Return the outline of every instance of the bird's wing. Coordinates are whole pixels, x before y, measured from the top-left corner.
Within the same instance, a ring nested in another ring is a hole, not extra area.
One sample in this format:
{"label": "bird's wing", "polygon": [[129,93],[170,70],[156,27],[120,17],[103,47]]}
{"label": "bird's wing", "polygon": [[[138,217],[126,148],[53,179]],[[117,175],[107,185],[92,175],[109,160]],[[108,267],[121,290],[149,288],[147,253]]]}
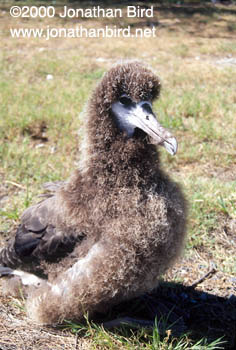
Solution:
{"label": "bird's wing", "polygon": [[84,238],[84,233],[79,234],[71,229],[63,227],[58,218],[59,216],[57,211],[56,196],[52,196],[28,208],[23,214],[21,219],[21,223],[16,233],[15,238],[10,241],[8,246],[0,252],[0,264],[7,266],[16,268],[23,264],[27,264],[32,262],[39,263],[43,260],[49,261],[51,262],[58,261],[73,251],[76,244]]}
{"label": "bird's wing", "polygon": [[65,185],[65,182],[63,181],[57,181],[53,182],[48,182],[43,184],[42,187],[44,191],[43,194],[40,194],[39,197],[46,198],[52,197],[59,189]]}

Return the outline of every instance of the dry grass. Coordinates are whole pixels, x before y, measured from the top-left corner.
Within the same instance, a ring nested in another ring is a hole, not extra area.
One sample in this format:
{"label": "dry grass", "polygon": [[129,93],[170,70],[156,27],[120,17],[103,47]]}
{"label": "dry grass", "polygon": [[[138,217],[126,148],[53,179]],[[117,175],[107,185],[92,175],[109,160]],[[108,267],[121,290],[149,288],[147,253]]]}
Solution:
{"label": "dry grass", "polygon": [[[17,349],[26,350],[32,349],[42,350],[48,349],[56,350],[55,349],[75,350],[76,338],[68,331],[63,331],[56,329],[45,328],[34,325],[27,319],[23,315],[16,300],[8,298],[1,298],[1,318],[0,341],[0,348],[3,350],[13,350]],[[81,349],[89,349],[89,344],[85,341]]]}
{"label": "dry grass", "polygon": [[[129,20],[125,18],[108,21],[113,25],[124,26],[131,23],[133,27],[144,27],[154,23],[157,27],[157,37],[148,39],[119,38],[115,39],[53,39],[49,40],[29,39],[12,39],[9,34],[9,27],[74,27],[75,21],[56,18],[48,20],[17,20],[9,17],[8,10],[10,5],[3,2],[0,6],[0,30],[1,36],[0,71],[0,229],[2,241],[15,231],[19,216],[40,192],[41,183],[68,177],[74,167],[77,156],[77,118],[92,89],[104,72],[120,59],[137,58],[149,63],[158,73],[162,80],[163,88],[161,98],[154,106],[162,122],[174,131],[179,141],[179,151],[177,156],[172,158],[162,151],[161,157],[166,169],[183,187],[189,202],[189,234],[183,259],[165,276],[166,280],[190,287],[214,265],[215,271],[196,286],[197,301],[204,291],[213,298],[209,315],[217,320],[217,306],[227,309],[227,298],[236,295],[236,242],[235,238],[236,224],[235,188],[236,182],[235,150],[236,130],[235,69],[236,63],[235,24],[236,6],[155,6],[155,19],[150,20],[144,19]],[[112,334],[92,329],[87,337],[77,339],[71,332],[32,326],[22,310],[16,306],[17,300],[1,298],[1,319],[0,349],[76,349],[117,349],[155,349],[154,342],[149,333],[124,339]],[[201,336],[211,339],[213,333],[226,336],[227,343],[224,347],[232,350],[236,340],[231,325],[236,319],[235,313],[221,315],[226,325],[210,324],[205,314],[205,322],[213,330],[204,332],[201,327]],[[83,26],[101,27],[106,21],[85,20]],[[178,348],[168,340],[159,344],[159,348],[167,349]],[[200,335],[183,316],[188,331],[195,331],[195,339],[199,340]],[[216,307],[214,295],[222,297]],[[186,292],[176,285],[176,290],[181,289],[179,295]],[[48,73],[54,78],[47,80]],[[230,301],[235,308],[235,299]],[[182,296],[176,302],[183,302]],[[202,307],[207,307],[208,300]]]}

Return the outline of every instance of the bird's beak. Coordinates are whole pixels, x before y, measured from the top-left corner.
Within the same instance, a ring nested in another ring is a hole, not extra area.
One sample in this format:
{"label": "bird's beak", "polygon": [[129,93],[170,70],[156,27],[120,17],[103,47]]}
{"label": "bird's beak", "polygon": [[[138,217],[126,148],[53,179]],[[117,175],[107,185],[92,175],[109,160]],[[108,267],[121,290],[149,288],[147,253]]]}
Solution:
{"label": "bird's beak", "polygon": [[146,103],[139,103],[132,107],[130,111],[133,126],[141,129],[150,136],[154,144],[160,145],[165,147],[165,148],[171,155],[175,155],[177,151],[178,146],[176,138],[166,129],[157,121],[156,117],[151,108],[151,105]]}

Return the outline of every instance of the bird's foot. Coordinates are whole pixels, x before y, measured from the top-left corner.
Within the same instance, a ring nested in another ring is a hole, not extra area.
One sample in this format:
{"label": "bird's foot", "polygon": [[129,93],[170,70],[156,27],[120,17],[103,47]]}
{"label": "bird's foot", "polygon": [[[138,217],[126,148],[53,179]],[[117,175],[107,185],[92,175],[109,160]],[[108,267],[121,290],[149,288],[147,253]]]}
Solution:
{"label": "bird's foot", "polygon": [[182,334],[186,331],[186,326],[182,318],[177,319],[176,321],[170,324],[166,324],[166,320],[160,319],[159,318],[158,322],[155,320],[150,320],[138,319],[130,317],[123,317],[102,323],[103,327],[108,329],[115,328],[122,326],[127,326],[131,328],[152,328],[157,327],[158,333],[163,336],[168,332],[166,331],[170,331],[173,336],[178,336]]}
{"label": "bird's foot", "polygon": [[119,318],[109,321],[103,323],[104,328],[108,328],[107,329],[119,327],[123,325],[126,325],[132,327],[143,327],[147,328],[155,326],[154,325],[154,321],[148,320],[137,319],[130,317],[122,317],[120,318]]}

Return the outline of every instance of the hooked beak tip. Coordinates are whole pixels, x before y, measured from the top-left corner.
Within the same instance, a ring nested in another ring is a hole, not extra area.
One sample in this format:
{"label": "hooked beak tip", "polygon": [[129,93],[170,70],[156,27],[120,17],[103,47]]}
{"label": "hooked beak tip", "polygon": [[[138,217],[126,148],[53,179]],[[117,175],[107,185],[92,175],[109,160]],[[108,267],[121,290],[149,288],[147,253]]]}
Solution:
{"label": "hooked beak tip", "polygon": [[175,155],[177,152],[178,146],[177,139],[176,141],[175,137],[171,137],[167,139],[163,142],[163,145],[168,152],[172,155]]}

